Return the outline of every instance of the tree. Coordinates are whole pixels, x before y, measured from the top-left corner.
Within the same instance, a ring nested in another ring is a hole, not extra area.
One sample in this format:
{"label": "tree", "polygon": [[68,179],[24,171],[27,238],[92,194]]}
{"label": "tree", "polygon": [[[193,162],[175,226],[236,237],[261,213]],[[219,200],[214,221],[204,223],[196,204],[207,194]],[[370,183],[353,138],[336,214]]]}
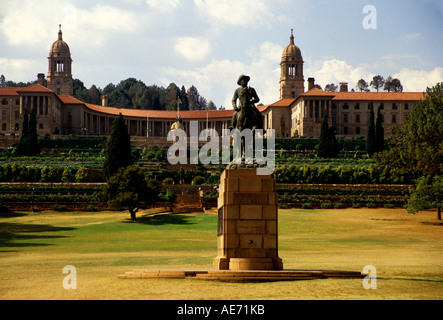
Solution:
{"label": "tree", "polygon": [[189,89],[188,88],[187,94],[189,105],[189,110],[200,110],[199,107],[200,103],[199,102],[200,95],[197,89],[193,84]]}
{"label": "tree", "polygon": [[[396,128],[391,137],[388,145],[388,149],[378,154],[375,158],[378,165],[392,168],[407,170],[413,175],[417,182],[416,192],[418,197],[423,196],[427,190],[439,190],[440,182],[437,181],[437,187],[433,186],[435,177],[443,175],[443,88],[441,83],[439,83],[431,88],[427,88],[423,98],[412,107],[411,112],[404,125]],[[428,195],[435,198],[436,192],[427,192]],[[434,202],[425,199],[427,203],[438,203],[438,199],[434,199]],[[429,177],[425,180],[419,180],[423,177]],[[424,188],[425,181],[429,187]],[[433,184],[429,184],[432,178]]]}
{"label": "tree", "polygon": [[333,83],[329,84],[328,83],[325,87],[325,91],[330,92],[336,92],[338,90],[338,86]]}
{"label": "tree", "polygon": [[443,205],[443,176],[423,176],[417,180],[416,188],[411,194],[410,198],[408,200],[406,208],[407,208],[408,212],[413,213],[434,208],[437,208],[437,219],[441,221],[441,212]]}
{"label": "tree", "polygon": [[138,166],[133,165],[125,168],[120,168],[116,174],[111,177],[103,188],[99,195],[99,199],[102,201],[107,201],[109,205],[118,210],[126,208],[130,212],[131,220],[136,221],[136,214],[143,205],[155,202],[158,194],[156,185],[154,180],[147,179],[145,175]]}
{"label": "tree", "polygon": [[6,86],[6,82],[5,77],[2,73],[2,75],[0,75],[0,87],[4,87]]}
{"label": "tree", "polygon": [[320,141],[318,146],[317,153],[318,157],[323,158],[336,158],[339,153],[339,145],[336,139],[335,134],[332,128],[329,128],[328,123],[328,118],[326,114],[325,114],[322,121],[321,128]]}
{"label": "tree", "polygon": [[379,106],[377,113],[376,125],[375,130],[375,152],[379,152],[383,151],[384,147],[384,135],[383,120],[383,116],[381,113],[381,109]]}
{"label": "tree", "polygon": [[40,151],[40,146],[38,142],[37,126],[36,115],[36,109],[32,109],[30,117],[28,119],[28,112],[25,107],[23,123],[22,126],[22,131],[19,142],[17,148],[17,152],[21,155],[29,155],[29,156],[38,154]]}
{"label": "tree", "polygon": [[369,87],[367,82],[363,79],[359,79],[357,83],[357,87],[361,92],[365,91],[369,91],[368,87]]}
{"label": "tree", "polygon": [[29,118],[27,109],[25,107],[24,112],[23,119],[21,136],[16,149],[17,153],[21,155],[26,155],[28,154],[28,150],[29,142],[28,144],[29,134],[29,128],[28,130],[29,122]]}
{"label": "tree", "polygon": [[28,155],[35,155],[39,153],[40,151],[40,147],[38,142],[37,125],[36,115],[37,111],[35,107],[34,109],[31,110],[31,113],[29,121],[28,132]]}
{"label": "tree", "polygon": [[373,103],[372,100],[369,104],[370,109],[369,114],[367,129],[366,144],[366,150],[369,156],[372,157],[376,151],[376,143],[375,145],[376,133],[374,119]]}
{"label": "tree", "polygon": [[379,91],[379,89],[383,87],[385,82],[384,78],[380,75],[377,75],[376,77],[375,75],[370,83],[371,86],[377,90],[378,93]]}
{"label": "tree", "polygon": [[217,110],[217,108],[214,103],[213,101],[209,101],[206,107],[206,110]]}
{"label": "tree", "polygon": [[123,119],[122,114],[112,122],[111,134],[107,143],[105,160],[103,170],[104,174],[104,178],[107,180],[118,171],[119,168],[126,167],[132,164],[131,148],[131,144],[130,137],[128,133],[128,129]]}
{"label": "tree", "polygon": [[393,78],[390,76],[386,79],[383,90],[390,92],[401,92],[403,91],[403,87],[401,84],[400,80],[396,78]]}

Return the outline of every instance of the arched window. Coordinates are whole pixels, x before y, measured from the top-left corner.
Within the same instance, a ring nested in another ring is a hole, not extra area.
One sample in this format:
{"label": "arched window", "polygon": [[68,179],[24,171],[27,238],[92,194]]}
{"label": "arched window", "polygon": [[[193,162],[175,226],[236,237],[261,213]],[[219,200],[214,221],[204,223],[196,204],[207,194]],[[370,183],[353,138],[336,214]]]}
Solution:
{"label": "arched window", "polygon": [[43,129],[44,127],[42,123],[39,124],[39,129]]}
{"label": "arched window", "polygon": [[7,127],[7,125],[8,124],[4,123],[2,125],[2,131],[6,131]]}

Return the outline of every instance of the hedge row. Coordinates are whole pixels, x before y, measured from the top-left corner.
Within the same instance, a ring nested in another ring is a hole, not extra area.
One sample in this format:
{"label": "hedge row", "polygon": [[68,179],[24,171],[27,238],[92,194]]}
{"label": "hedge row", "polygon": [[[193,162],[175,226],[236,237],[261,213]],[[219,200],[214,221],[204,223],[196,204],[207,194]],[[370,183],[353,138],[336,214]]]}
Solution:
{"label": "hedge row", "polygon": [[6,163],[0,166],[0,182],[90,182],[90,174],[89,169],[82,167],[78,169],[73,168],[53,167],[44,166],[41,168],[33,166],[28,166],[21,164],[14,163],[12,164]]}
{"label": "hedge row", "polygon": [[298,166],[294,164],[277,166],[274,171],[277,183],[308,184],[409,184],[413,183],[413,179],[410,173],[405,170],[392,169],[388,167],[383,168],[379,168],[373,165],[366,166],[344,166],[332,167],[329,165],[324,166],[320,165],[308,165]]}

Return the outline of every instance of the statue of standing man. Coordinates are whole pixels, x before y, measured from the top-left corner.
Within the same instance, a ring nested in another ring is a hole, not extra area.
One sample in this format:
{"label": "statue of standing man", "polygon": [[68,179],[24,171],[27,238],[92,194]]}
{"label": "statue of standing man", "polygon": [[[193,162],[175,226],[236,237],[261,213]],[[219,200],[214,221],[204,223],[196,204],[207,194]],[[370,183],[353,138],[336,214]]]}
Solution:
{"label": "statue of standing man", "polygon": [[[262,116],[259,110],[256,108],[255,103],[258,103],[260,100],[257,94],[255,89],[247,85],[249,84],[250,77],[245,75],[241,75],[236,83],[241,87],[235,90],[234,95],[232,100],[232,104],[235,111],[232,119],[232,123],[230,129],[238,129],[241,131],[244,129],[248,128],[252,130],[257,129],[263,129],[263,123]],[[237,107],[237,100],[239,100],[239,104]]]}

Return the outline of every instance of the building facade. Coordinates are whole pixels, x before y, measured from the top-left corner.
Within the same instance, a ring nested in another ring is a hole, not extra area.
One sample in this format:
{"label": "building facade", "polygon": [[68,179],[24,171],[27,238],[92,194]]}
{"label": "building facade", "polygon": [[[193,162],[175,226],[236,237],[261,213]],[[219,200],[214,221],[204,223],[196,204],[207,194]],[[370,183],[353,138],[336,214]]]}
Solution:
{"label": "building facade", "polygon": [[[49,135],[53,136],[76,135],[109,135],[113,120],[121,114],[125,120],[131,137],[145,137],[148,141],[162,141],[163,145],[167,144],[166,137],[177,117],[177,111],[121,109],[108,106],[107,97],[103,97],[101,105],[94,105],[80,101],[73,97],[72,60],[69,47],[63,40],[60,26],[57,40],[51,45],[48,60],[47,86],[43,74],[39,73],[37,77],[37,83],[25,88],[0,87],[0,131],[1,135],[20,135],[24,110],[37,112],[37,131],[40,136]],[[280,100],[258,108],[262,115],[265,130],[274,129],[277,137],[295,137],[300,136],[319,137],[321,124],[324,115],[328,115],[329,125],[335,128],[337,134],[346,137],[366,135],[369,102],[374,102],[374,113],[380,106],[384,119],[385,135],[389,136],[394,126],[403,124],[413,104],[423,98],[423,93],[355,92],[348,92],[346,83],[340,83],[340,92],[328,92],[315,88],[314,78],[308,78],[306,92],[303,68],[303,60],[300,48],[294,44],[294,36],[291,31],[289,44],[283,51],[281,61]],[[199,131],[207,128],[216,130],[218,135],[222,135],[222,130],[230,127],[234,110],[192,111],[179,111],[185,131],[189,134],[190,121],[198,122]]]}

